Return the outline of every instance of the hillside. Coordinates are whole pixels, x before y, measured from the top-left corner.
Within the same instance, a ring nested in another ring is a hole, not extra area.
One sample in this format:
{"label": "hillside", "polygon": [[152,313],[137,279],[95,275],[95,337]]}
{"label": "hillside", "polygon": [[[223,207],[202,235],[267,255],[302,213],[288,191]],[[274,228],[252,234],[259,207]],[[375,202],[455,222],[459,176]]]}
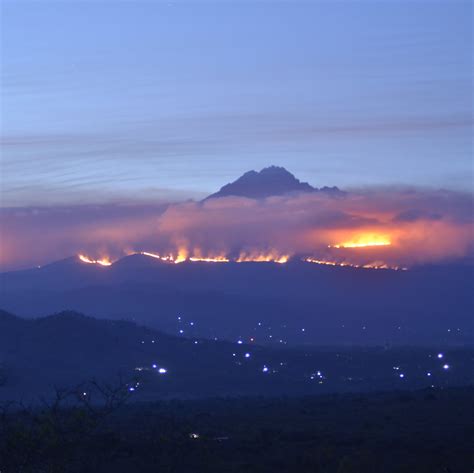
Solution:
{"label": "hillside", "polygon": [[[33,400],[43,396],[51,396],[56,388],[70,388],[93,379],[102,382],[117,383],[120,377],[136,389],[133,395],[139,400],[173,397],[185,398],[206,396],[251,395],[305,395],[329,392],[364,391],[379,389],[423,388],[434,384],[439,387],[471,384],[474,348],[456,349],[442,346],[443,360],[438,359],[436,350],[428,348],[333,348],[317,349],[303,346],[295,349],[263,347],[251,341],[230,343],[182,336],[176,337],[125,321],[99,320],[72,312],[65,312],[42,318],[25,320],[1,311],[0,316],[0,360],[4,381],[0,389],[0,399]],[[448,362],[449,369],[442,368]]]}
{"label": "hillside", "polygon": [[[368,270],[356,268],[324,266],[296,261],[284,264],[266,263],[220,263],[191,262],[171,264],[143,255],[133,255],[124,258],[107,267],[83,263],[76,257],[31,270],[0,274],[0,307],[22,316],[37,317],[69,309],[107,318],[132,320],[178,335],[178,315],[187,323],[193,322],[192,335],[234,341],[239,337],[255,337],[258,343],[319,344],[446,344],[459,345],[473,342],[472,311],[473,277],[472,266],[445,266],[418,268],[408,271]],[[189,324],[185,331],[189,335]]]}

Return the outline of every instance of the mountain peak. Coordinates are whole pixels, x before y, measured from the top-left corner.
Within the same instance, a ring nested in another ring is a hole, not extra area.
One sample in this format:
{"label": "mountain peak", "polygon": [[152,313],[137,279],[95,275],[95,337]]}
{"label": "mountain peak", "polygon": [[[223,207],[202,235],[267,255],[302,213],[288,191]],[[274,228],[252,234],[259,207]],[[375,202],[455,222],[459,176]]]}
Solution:
{"label": "mountain peak", "polygon": [[338,193],[342,193],[337,187],[318,189],[313,187],[309,184],[298,179],[291,173],[283,167],[273,165],[262,169],[260,172],[252,170],[245,173],[235,181],[225,185],[217,192],[209,196],[204,200],[215,198],[230,196],[236,196],[252,198],[260,198],[291,193],[304,192],[326,192],[334,194]]}

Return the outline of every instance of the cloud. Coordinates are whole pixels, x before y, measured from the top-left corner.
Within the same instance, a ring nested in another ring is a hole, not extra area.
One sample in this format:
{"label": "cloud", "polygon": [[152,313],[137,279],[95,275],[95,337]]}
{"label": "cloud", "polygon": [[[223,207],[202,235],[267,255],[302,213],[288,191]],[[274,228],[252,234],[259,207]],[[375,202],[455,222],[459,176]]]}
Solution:
{"label": "cloud", "polygon": [[[225,255],[236,258],[240,253],[251,254],[270,252],[281,255],[303,255],[323,259],[365,264],[376,261],[394,265],[408,266],[473,256],[473,195],[459,192],[388,188],[353,191],[344,198],[335,199],[320,193],[273,197],[262,200],[230,197],[199,202],[190,201],[177,204],[149,205],[116,205],[7,209],[1,210],[2,232],[2,253],[0,262],[2,269],[11,269],[41,264],[82,252],[94,257],[108,256],[114,259],[136,251],[145,251],[174,254],[183,250],[189,257],[196,253],[202,256]],[[386,238],[391,245],[369,248],[333,248],[345,242],[367,239]]]}
{"label": "cloud", "polygon": [[443,217],[438,213],[426,213],[425,211],[417,209],[410,209],[401,212],[393,218],[393,222],[414,222],[420,220],[439,220]]}

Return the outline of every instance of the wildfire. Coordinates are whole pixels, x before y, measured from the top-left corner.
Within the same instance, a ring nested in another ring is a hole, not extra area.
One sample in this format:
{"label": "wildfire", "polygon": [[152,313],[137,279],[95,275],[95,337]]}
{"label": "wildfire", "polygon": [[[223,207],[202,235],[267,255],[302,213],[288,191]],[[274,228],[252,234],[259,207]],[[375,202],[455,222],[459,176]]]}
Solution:
{"label": "wildfire", "polygon": [[216,262],[218,263],[227,262],[231,261],[227,258],[225,257],[211,257],[207,258],[201,257],[190,257],[189,260],[193,262]]}
{"label": "wildfire", "polygon": [[268,253],[249,253],[243,252],[239,254],[239,257],[234,261],[238,263],[245,262],[272,262],[281,264],[289,261],[289,255],[279,255],[272,252]]}
{"label": "wildfire", "polygon": [[79,254],[78,256],[80,260],[86,263],[91,264],[98,264],[102,266],[110,266],[113,264],[112,263],[108,257],[96,260],[94,260],[82,254]]}
{"label": "wildfire", "polygon": [[328,245],[329,248],[363,248],[368,247],[389,246],[392,244],[390,239],[386,236],[382,235],[370,234],[365,234],[356,237],[350,240],[346,241],[333,245]]}
{"label": "wildfire", "polygon": [[155,253],[147,252],[141,251],[143,252],[139,252],[139,254],[143,255],[157,259],[168,262],[176,262],[173,256],[171,255],[165,255],[163,256]]}
{"label": "wildfire", "polygon": [[187,253],[183,251],[179,252],[175,258],[172,254],[166,255],[162,255],[143,251],[138,254],[141,254],[147,256],[167,262],[176,263],[176,264],[187,261],[196,262],[229,262],[230,260],[224,256],[206,257],[197,256],[187,257]]}
{"label": "wildfire", "polygon": [[196,251],[193,256],[188,257],[188,252],[181,249],[176,257],[171,254],[167,255],[163,255],[142,251],[140,254],[158,259],[164,261],[174,263],[179,263],[187,261],[194,262],[206,262],[217,263],[238,262],[238,263],[245,262],[263,262],[286,263],[289,259],[289,255],[279,255],[271,252],[269,253],[248,253],[242,252],[235,260],[223,255],[202,256],[201,252]]}
{"label": "wildfire", "polygon": [[[224,263],[233,262],[237,263],[252,262],[267,262],[283,264],[289,261],[291,255],[281,255],[274,252],[261,253],[241,252],[237,258],[230,258],[224,255],[203,256],[198,252],[193,253],[198,256],[188,256],[187,252],[180,252],[175,256],[172,254],[160,254],[143,251],[132,254],[139,254],[160,260],[168,263],[175,264],[187,261],[192,262]],[[406,267],[392,266],[381,261],[375,261],[364,264],[358,264],[347,261],[342,261],[319,259],[312,257],[305,257],[300,261],[322,265],[370,269],[406,270]],[[82,262],[90,264],[97,264],[103,266],[110,266],[114,263],[108,258],[94,259],[80,253],[78,257]]]}
{"label": "wildfire", "polygon": [[407,270],[407,267],[391,266],[383,262],[374,262],[366,264],[361,264],[361,265],[343,261],[344,262],[340,262],[328,260],[321,260],[313,258],[305,258],[303,261],[316,264],[333,266],[346,267],[360,268],[365,269],[378,269],[401,270]]}

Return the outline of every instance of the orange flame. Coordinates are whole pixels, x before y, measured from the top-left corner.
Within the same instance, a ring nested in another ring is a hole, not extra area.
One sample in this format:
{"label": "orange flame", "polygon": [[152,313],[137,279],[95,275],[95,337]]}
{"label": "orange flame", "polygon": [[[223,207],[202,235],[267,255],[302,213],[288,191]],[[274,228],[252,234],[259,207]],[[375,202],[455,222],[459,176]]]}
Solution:
{"label": "orange flame", "polygon": [[280,255],[274,252],[266,253],[259,253],[251,252],[249,253],[245,252],[241,252],[235,262],[239,263],[244,262],[272,262],[281,264],[286,263],[289,259],[290,255]]}
{"label": "orange flame", "polygon": [[[255,252],[241,252],[237,258],[232,259],[224,255],[202,256],[201,252],[196,250],[190,258],[187,251],[180,250],[175,257],[173,254],[163,255],[150,252],[142,251],[132,254],[139,254],[154,258],[164,262],[175,264],[187,261],[192,262],[226,263],[231,262],[241,263],[246,262],[267,262],[283,264],[289,261],[291,255],[285,254],[279,254],[274,251],[261,253]],[[363,264],[358,264],[347,261],[342,261],[319,259],[312,257],[305,257],[300,261],[322,265],[368,269],[408,270],[406,267],[392,266],[382,261],[375,261]],[[89,264],[97,264],[103,266],[109,266],[114,263],[107,257],[99,259],[93,259],[83,254],[79,254],[78,257],[82,262]]]}
{"label": "orange flame", "polygon": [[289,259],[289,255],[279,255],[275,252],[265,253],[261,253],[253,252],[249,253],[245,252],[240,253],[239,257],[235,259],[230,258],[224,254],[216,255],[208,255],[204,256],[201,251],[197,250],[193,251],[193,256],[188,256],[188,251],[184,249],[180,249],[176,257],[171,254],[164,256],[159,254],[142,251],[140,254],[152,257],[164,261],[175,263],[179,263],[187,261],[194,262],[205,262],[222,263],[234,261],[235,262],[263,262],[286,263]]}
{"label": "orange flame", "polygon": [[355,237],[347,241],[340,243],[332,245],[328,245],[329,248],[360,248],[382,246],[389,246],[392,244],[390,239],[387,235],[369,234],[363,234]]}
{"label": "orange flame", "polygon": [[163,256],[155,253],[148,252],[142,251],[143,252],[135,253],[136,254],[140,254],[157,259],[164,261],[174,262],[174,259],[172,255]]}
{"label": "orange flame", "polygon": [[378,269],[401,270],[407,270],[407,267],[391,266],[383,262],[375,262],[361,265],[355,264],[348,262],[340,262],[328,260],[321,260],[309,257],[304,259],[303,261],[316,264],[325,265],[345,267],[349,267],[367,269]]}
{"label": "orange flame", "polygon": [[82,254],[79,254],[78,256],[80,260],[86,263],[91,264],[98,264],[102,266],[110,266],[113,264],[112,263],[109,258],[106,257],[101,259],[95,260],[92,259]]}
{"label": "orange flame", "polygon": [[224,257],[211,257],[207,258],[203,257],[190,257],[189,260],[193,262],[228,262],[230,261],[228,258]]}

